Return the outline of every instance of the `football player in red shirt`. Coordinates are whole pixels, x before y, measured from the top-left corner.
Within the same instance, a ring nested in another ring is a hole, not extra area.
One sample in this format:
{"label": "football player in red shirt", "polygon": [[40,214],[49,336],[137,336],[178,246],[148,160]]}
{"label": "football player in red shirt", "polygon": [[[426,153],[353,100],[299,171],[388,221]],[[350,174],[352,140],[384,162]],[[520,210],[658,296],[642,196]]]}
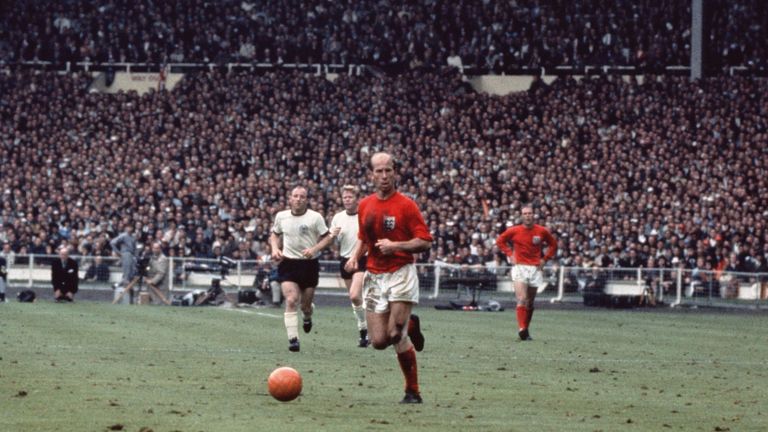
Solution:
{"label": "football player in red shirt", "polygon": [[[534,223],[534,216],[533,207],[526,205],[521,210],[522,224],[513,226],[504,231],[496,240],[497,245],[513,265],[512,276],[517,302],[516,314],[519,328],[518,334],[521,340],[532,340],[529,333],[529,327],[533,313],[535,296],[538,288],[546,285],[543,278],[542,268],[547,261],[554,257],[557,250],[557,241],[547,228]],[[542,250],[546,245],[546,255],[542,255]]]}
{"label": "football player in red shirt", "polygon": [[359,239],[345,267],[346,271],[353,273],[364,250],[368,252],[364,282],[366,317],[371,345],[378,350],[386,349],[390,345],[394,346],[405,381],[405,396],[400,403],[422,403],[417,374],[416,351],[422,351],[424,344],[424,337],[420,330],[419,318],[411,313],[413,306],[419,302],[419,284],[413,254],[429,250],[433,239],[415,202],[397,191],[394,157],[387,153],[376,153],[371,157],[370,164],[371,174],[376,192],[360,201],[358,209]]}

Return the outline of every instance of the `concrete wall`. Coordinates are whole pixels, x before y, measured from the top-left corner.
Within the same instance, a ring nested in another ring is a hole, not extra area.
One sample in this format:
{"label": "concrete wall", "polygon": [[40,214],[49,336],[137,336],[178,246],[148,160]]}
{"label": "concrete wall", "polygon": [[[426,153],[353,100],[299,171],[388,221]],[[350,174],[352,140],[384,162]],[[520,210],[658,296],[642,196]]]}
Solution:
{"label": "concrete wall", "polygon": [[[480,75],[482,76],[467,77],[466,80],[473,88],[477,92],[501,96],[516,92],[528,91],[534,79],[534,76],[513,76],[491,75]],[[558,76],[546,75],[541,78],[547,84],[551,84]],[[640,84],[645,80],[643,76],[639,75],[634,77]],[[585,79],[585,76],[575,75],[572,77],[577,80]],[[628,81],[631,76],[622,76],[623,81]]]}
{"label": "concrete wall", "polygon": [[[510,76],[488,75],[481,75],[483,76],[468,77],[467,80],[470,84],[477,92],[503,96],[510,93],[527,91],[530,87],[533,80],[533,76]],[[546,76],[542,79],[547,83],[551,83],[556,78],[553,76]]]}
{"label": "concrete wall", "polygon": [[[160,77],[160,73],[148,73],[116,72],[114,82],[107,88],[105,80],[105,72],[94,72],[95,80],[91,87],[92,90],[104,93],[112,93],[134,91],[143,94],[151,90],[157,90]],[[480,75],[482,76],[466,77],[466,81],[478,92],[502,96],[510,93],[528,91],[535,76]],[[166,76],[165,88],[171,90],[180,82],[184,75],[180,73],[171,73]],[[547,84],[552,83],[558,76],[546,75],[541,78]],[[328,73],[325,78],[331,81],[335,81],[339,75],[335,73]],[[639,82],[643,81],[643,76],[636,76]],[[573,76],[578,80],[583,79],[583,76]],[[623,79],[628,80],[629,76],[622,76]]]}
{"label": "concrete wall", "polygon": [[[95,79],[91,86],[91,90],[111,94],[121,91],[126,92],[135,91],[141,94],[147,93],[151,90],[158,90],[160,75],[159,73],[142,73],[120,72],[115,73],[115,78],[111,86],[106,86],[105,72],[97,72],[93,74]],[[171,73],[166,75],[165,88],[171,91],[181,80],[184,74],[178,73]]]}

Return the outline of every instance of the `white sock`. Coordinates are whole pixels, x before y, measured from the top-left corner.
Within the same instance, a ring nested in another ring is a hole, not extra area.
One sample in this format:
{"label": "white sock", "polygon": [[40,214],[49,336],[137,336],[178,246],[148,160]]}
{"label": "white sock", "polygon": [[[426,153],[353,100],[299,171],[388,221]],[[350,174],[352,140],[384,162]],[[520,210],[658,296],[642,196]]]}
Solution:
{"label": "white sock", "polygon": [[284,323],[286,328],[287,334],[289,339],[298,338],[298,312],[284,312]]}
{"label": "white sock", "polygon": [[367,329],[367,325],[365,311],[364,307],[361,305],[356,307],[353,303],[352,308],[357,321],[358,330],[363,330]]}

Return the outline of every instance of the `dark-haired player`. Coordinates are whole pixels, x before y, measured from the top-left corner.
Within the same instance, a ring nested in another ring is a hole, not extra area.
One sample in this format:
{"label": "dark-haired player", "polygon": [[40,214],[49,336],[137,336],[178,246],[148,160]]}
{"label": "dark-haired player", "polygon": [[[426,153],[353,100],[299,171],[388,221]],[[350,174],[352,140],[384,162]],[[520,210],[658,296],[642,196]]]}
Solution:
{"label": "dark-haired player", "polygon": [[[522,223],[511,227],[504,231],[497,239],[496,243],[499,248],[508,258],[513,266],[512,275],[517,303],[516,313],[518,325],[518,334],[521,340],[531,340],[529,328],[534,309],[534,302],[538,288],[545,285],[543,277],[543,265],[554,256],[557,250],[557,242],[548,229],[543,226],[534,224],[534,214],[532,206],[524,206],[521,210]],[[546,247],[546,255],[542,255],[543,248]]]}

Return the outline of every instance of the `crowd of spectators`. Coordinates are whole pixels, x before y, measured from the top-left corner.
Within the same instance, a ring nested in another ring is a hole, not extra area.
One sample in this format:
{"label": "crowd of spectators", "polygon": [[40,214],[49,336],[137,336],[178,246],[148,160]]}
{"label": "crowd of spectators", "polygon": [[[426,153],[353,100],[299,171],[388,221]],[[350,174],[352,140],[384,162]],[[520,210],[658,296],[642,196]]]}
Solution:
{"label": "crowd of spectators", "polygon": [[454,69],[428,73],[415,71],[392,77],[340,76],[334,81],[301,73],[225,74],[215,71],[187,76],[175,90],[107,95],[88,92],[89,79],[82,75],[23,72],[0,75],[0,239],[12,253],[52,253],[61,242],[72,246],[74,255],[111,255],[109,244],[122,221],[130,220],[141,243],[160,239],[169,255],[264,260],[269,254],[267,241],[274,213],[287,207],[287,193],[294,184],[305,184],[310,192],[310,207],[329,217],[341,209],[340,186],[355,183],[368,193],[367,160],[372,151],[386,148],[402,156],[400,189],[416,199],[436,240],[429,256],[422,254],[421,261],[470,264],[502,262],[494,246],[494,237],[515,220],[522,203],[534,203],[539,219],[561,240],[557,260],[564,265],[720,268],[730,265],[745,271],[765,271],[768,254],[768,108],[765,98],[768,82],[753,78],[709,79],[693,82],[683,78],[647,76],[642,82],[606,76],[587,79],[561,78],[549,85],[536,80],[529,91],[501,97],[473,92]]}
{"label": "crowd of spectators", "polygon": [[[510,1],[464,0],[293,1],[233,0],[211,1],[195,0],[95,0],[39,1],[11,0],[0,5],[0,61],[9,62],[38,60],[58,63],[83,61],[147,63],[232,62],[363,64],[403,68],[444,66],[450,58],[479,69],[500,72],[528,68],[597,65],[632,66],[652,69],[690,64],[691,26],[691,0],[658,1],[650,0],[587,1],[557,0],[520,0]],[[703,3],[709,8],[704,47],[718,66],[766,66],[768,13],[759,0],[717,1]]]}
{"label": "crowd of spectators", "polygon": [[750,68],[757,67],[766,68],[768,61],[768,12],[760,0],[741,0],[733,2],[725,0],[717,0],[713,2],[704,2],[718,12],[712,14],[707,33],[711,49],[707,62],[714,67],[741,66]]}

